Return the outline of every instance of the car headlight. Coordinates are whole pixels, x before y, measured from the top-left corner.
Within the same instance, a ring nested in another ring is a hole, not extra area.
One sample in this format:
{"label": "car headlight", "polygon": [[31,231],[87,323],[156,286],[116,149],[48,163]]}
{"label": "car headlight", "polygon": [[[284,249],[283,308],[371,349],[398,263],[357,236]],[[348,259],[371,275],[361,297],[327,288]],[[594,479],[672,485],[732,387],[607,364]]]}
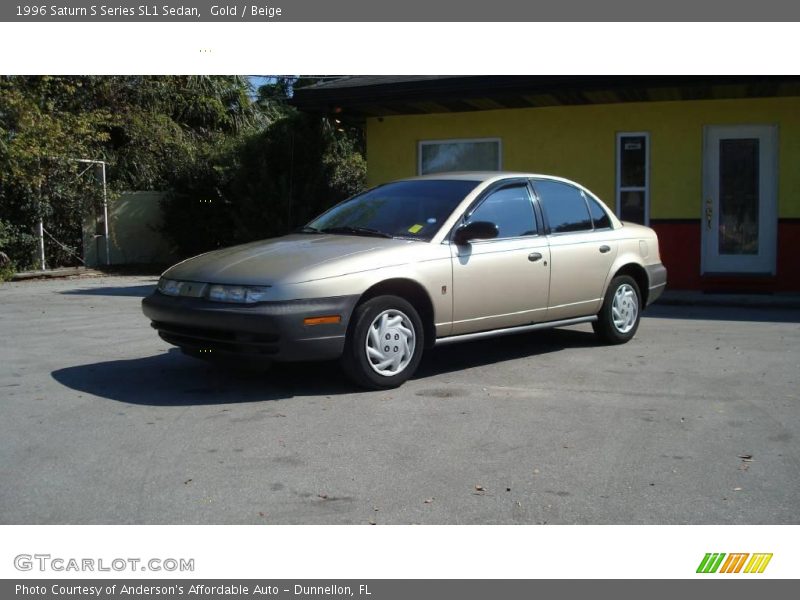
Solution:
{"label": "car headlight", "polygon": [[210,301],[250,304],[264,301],[268,299],[267,295],[270,286],[252,286],[222,285],[216,284],[209,287],[207,297]]}
{"label": "car headlight", "polygon": [[160,293],[167,295],[173,296],[177,296],[180,294],[180,290],[181,282],[174,280],[162,278],[159,279],[157,288]]}
{"label": "car headlight", "polygon": [[[163,278],[159,280],[157,288],[160,293],[170,296],[180,296],[185,295],[195,297],[204,297],[210,301],[246,304],[251,304],[266,301],[268,292],[270,286],[248,286],[212,284],[199,284]],[[196,287],[196,291],[183,289],[188,285]]]}

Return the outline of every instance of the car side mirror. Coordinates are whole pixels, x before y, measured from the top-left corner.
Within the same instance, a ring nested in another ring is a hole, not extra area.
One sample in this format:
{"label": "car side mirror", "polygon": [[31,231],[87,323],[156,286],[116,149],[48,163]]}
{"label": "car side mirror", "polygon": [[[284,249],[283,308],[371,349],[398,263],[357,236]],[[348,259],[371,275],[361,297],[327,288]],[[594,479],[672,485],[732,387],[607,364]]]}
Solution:
{"label": "car side mirror", "polygon": [[498,236],[498,228],[496,224],[486,221],[475,221],[458,228],[455,233],[454,238],[455,243],[460,245],[469,243],[471,241],[476,240],[493,239]]}

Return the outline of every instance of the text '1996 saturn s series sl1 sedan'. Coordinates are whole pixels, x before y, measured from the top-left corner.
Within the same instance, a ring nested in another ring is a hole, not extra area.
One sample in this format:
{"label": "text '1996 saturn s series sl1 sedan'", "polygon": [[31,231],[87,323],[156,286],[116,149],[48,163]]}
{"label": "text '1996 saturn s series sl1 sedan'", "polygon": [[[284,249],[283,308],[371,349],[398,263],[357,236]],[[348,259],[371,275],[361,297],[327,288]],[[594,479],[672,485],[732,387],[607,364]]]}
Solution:
{"label": "text '1996 saturn s series sl1 sedan'", "polygon": [[360,386],[376,389],[397,387],[414,374],[424,350],[442,344],[588,322],[605,343],[627,343],[637,332],[641,311],[661,294],[666,284],[666,271],[660,260],[657,235],[648,227],[620,222],[591,192],[570,180],[542,175],[491,172],[435,174],[381,185],[342,202],[290,235],[209,252],[174,265],[163,274],[154,293],[143,300],[143,311],[163,339],[200,358],[244,357],[275,361],[340,359],[345,372]]}

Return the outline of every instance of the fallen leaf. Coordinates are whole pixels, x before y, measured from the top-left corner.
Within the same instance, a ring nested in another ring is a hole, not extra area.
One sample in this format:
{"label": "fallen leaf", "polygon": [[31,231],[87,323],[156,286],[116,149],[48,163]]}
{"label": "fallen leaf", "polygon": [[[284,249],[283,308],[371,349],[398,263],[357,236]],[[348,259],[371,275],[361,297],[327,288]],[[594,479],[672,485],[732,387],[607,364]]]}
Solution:
{"label": "fallen leaf", "polygon": [[261,517],[265,517],[265,513],[264,512],[260,512],[257,514]]}
{"label": "fallen leaf", "polygon": [[482,485],[478,484],[477,484],[474,486],[476,491],[486,491],[484,487]]}
{"label": "fallen leaf", "polygon": [[191,478],[189,479],[185,481],[184,480],[184,485],[188,485],[189,483],[193,481]]}
{"label": "fallen leaf", "polygon": [[370,525],[376,525],[376,521],[373,519],[369,519],[369,521],[368,521]]}
{"label": "fallen leaf", "polygon": [[424,503],[427,504],[431,504],[436,499],[432,497],[424,500]]}
{"label": "fallen leaf", "polygon": [[740,487],[736,487],[732,489],[734,490],[732,491],[741,491],[744,489]]}
{"label": "fallen leaf", "polygon": [[751,462],[753,457],[752,456],[751,454],[742,454],[738,455],[738,457],[747,462]]}
{"label": "fallen leaf", "polygon": [[327,499],[328,497],[328,495],[326,494],[318,494],[318,497],[322,499]]}

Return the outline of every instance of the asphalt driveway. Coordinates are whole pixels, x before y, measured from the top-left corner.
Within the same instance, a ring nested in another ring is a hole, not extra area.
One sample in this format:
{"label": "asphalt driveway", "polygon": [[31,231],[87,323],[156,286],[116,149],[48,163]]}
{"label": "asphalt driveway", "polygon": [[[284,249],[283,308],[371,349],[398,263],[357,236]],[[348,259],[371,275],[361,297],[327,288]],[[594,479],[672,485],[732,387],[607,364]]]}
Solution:
{"label": "asphalt driveway", "polygon": [[399,390],[363,393],[353,389],[334,364],[297,364],[262,373],[222,371],[184,356],[160,340],[140,312],[140,299],[154,287],[155,278],[102,277],[0,284],[0,523],[531,523],[800,523],[800,310],[656,306],[647,312],[635,340],[619,348],[599,346],[588,326],[451,346],[429,353],[416,377]]}

